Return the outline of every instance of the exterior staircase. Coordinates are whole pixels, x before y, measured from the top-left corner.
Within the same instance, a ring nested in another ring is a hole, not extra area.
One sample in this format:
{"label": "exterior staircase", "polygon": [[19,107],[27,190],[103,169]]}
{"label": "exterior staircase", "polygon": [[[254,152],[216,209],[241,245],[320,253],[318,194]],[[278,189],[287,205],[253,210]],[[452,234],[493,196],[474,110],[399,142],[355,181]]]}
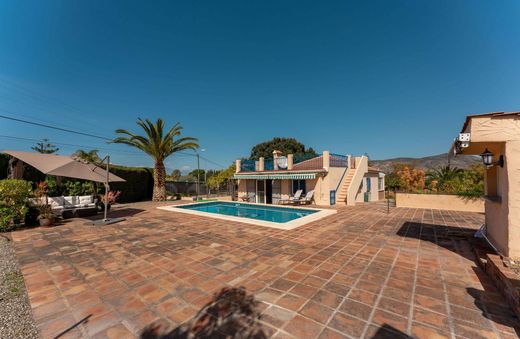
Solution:
{"label": "exterior staircase", "polygon": [[356,205],[356,195],[361,184],[364,176],[368,168],[368,158],[364,156],[352,158],[353,162],[349,167],[341,183],[336,196],[336,204]]}
{"label": "exterior staircase", "polygon": [[347,202],[348,194],[348,190],[351,184],[353,177],[354,177],[355,169],[349,168],[342,183],[338,192],[337,191],[336,203],[339,204],[345,203]]}

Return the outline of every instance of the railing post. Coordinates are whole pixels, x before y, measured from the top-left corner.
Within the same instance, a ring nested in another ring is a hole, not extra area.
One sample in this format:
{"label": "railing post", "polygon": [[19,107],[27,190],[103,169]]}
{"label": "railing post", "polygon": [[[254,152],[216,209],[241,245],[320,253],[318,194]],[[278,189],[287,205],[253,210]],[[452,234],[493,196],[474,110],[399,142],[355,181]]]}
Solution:
{"label": "railing post", "polygon": [[264,171],[265,165],[264,161],[264,157],[260,157],[258,163],[258,171]]}
{"label": "railing post", "polygon": [[239,173],[241,170],[241,160],[236,160],[235,164],[236,166],[236,168],[235,173]]}
{"label": "railing post", "polygon": [[288,154],[287,157],[287,170],[292,170],[293,168],[293,154]]}

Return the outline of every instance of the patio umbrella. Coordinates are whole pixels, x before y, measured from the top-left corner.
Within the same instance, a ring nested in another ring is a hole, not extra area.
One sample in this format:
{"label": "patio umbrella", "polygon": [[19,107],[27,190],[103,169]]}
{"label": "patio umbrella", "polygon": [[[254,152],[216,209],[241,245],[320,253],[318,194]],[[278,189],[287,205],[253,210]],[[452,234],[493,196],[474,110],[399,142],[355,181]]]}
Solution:
{"label": "patio umbrella", "polygon": [[[45,174],[56,176],[60,176],[93,181],[104,183],[107,181],[107,172],[106,170],[95,165],[72,157],[49,154],[44,154],[31,152],[13,151],[8,150],[3,152],[28,164]],[[108,173],[108,182],[124,182],[125,180],[109,172]]]}
{"label": "patio umbrella", "polygon": [[105,204],[104,219],[97,224],[106,224],[125,220],[121,218],[113,219],[107,219],[107,205],[109,186],[109,182],[124,182],[125,180],[109,172],[109,156],[105,158],[107,161],[105,170],[97,165],[86,162],[82,160],[71,157],[51,154],[44,154],[31,152],[13,151],[3,151],[3,152],[28,164],[45,174],[100,182],[104,183],[105,187]]}

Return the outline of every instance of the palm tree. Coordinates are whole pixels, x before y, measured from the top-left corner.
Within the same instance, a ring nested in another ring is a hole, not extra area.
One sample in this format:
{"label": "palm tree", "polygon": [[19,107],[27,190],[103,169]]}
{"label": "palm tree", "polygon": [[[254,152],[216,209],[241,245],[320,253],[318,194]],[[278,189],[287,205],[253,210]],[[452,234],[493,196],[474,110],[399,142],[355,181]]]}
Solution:
{"label": "palm tree", "polygon": [[72,155],[74,156],[90,163],[94,163],[97,164],[101,162],[101,159],[98,154],[98,150],[93,149],[93,150],[88,151],[82,150],[78,150]]}
{"label": "palm tree", "polygon": [[140,117],[136,123],[145,131],[145,136],[138,135],[123,129],[119,129],[115,131],[118,134],[122,134],[127,136],[117,137],[111,142],[125,144],[137,148],[149,155],[154,159],[154,178],[153,201],[161,201],[166,199],[166,184],[165,186],[166,173],[164,161],[167,157],[177,152],[189,149],[195,150],[199,147],[198,143],[198,139],[190,137],[179,137],[181,134],[182,126],[177,122],[165,135],[164,130],[164,121],[159,118],[155,124],[148,119],[142,120]]}
{"label": "palm tree", "polygon": [[427,173],[427,178],[430,182],[435,181],[438,188],[442,189],[446,184],[460,176],[464,171],[461,169],[456,167],[452,167],[449,165],[443,166],[432,170]]}

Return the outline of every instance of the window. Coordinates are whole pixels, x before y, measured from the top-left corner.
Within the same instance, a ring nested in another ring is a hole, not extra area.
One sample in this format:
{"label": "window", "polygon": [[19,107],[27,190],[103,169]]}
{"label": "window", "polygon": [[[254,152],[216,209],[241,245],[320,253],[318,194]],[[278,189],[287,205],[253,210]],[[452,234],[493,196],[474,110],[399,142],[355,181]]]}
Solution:
{"label": "window", "polygon": [[366,177],[366,190],[367,192],[371,192],[371,179],[370,177]]}
{"label": "window", "polygon": [[384,190],[383,183],[383,179],[384,178],[380,177],[378,179],[378,189],[379,191],[383,191]]}
{"label": "window", "polygon": [[301,189],[303,194],[306,194],[306,180],[302,179],[304,180],[292,180],[292,194]]}
{"label": "window", "polygon": [[277,204],[281,198],[281,180],[272,180],[272,202],[273,204]]}
{"label": "window", "polygon": [[247,180],[246,183],[246,192],[249,193],[253,193],[253,196],[256,192],[256,181],[254,180]]}

